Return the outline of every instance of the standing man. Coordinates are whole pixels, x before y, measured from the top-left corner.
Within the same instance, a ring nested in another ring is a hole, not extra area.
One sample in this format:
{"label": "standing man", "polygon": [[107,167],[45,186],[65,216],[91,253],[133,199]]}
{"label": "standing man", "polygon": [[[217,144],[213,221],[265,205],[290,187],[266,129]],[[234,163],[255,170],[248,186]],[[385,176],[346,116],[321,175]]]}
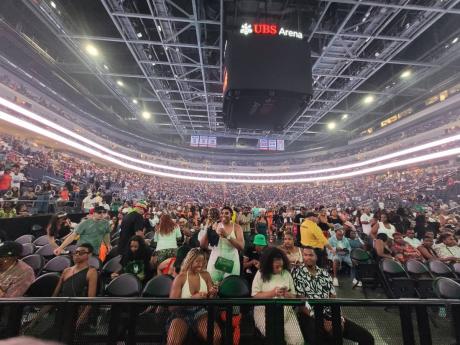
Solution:
{"label": "standing man", "polygon": [[251,231],[250,226],[252,222],[252,215],[249,207],[244,207],[242,213],[239,214],[237,218],[237,222],[241,227],[243,231],[243,233],[246,249],[250,244],[250,239]]}
{"label": "standing man", "polygon": [[145,201],[138,201],[134,206],[129,213],[125,215],[122,221],[120,231],[120,236],[118,244],[118,252],[121,256],[126,253],[128,249],[129,241],[132,236],[137,235],[143,237],[144,235],[144,230],[145,226],[144,215],[147,211],[148,207]]}
{"label": "standing man", "polygon": [[352,273],[352,277],[354,280],[354,284],[358,283],[355,278],[353,270],[353,266],[350,255],[351,251],[351,246],[347,238],[345,237],[342,229],[337,229],[334,236],[333,236],[328,240],[330,245],[337,251],[334,255],[330,255],[329,258],[333,263],[333,285],[338,288],[339,282],[337,276],[337,274],[343,262],[351,268]]}
{"label": "standing man", "polygon": [[[298,294],[305,298],[312,299],[322,299],[335,298],[336,294],[331,277],[326,270],[318,267],[315,248],[307,247],[303,249],[303,264],[293,269],[292,274],[294,285]],[[309,344],[316,345],[327,345],[335,343],[332,327],[332,315],[330,307],[324,307],[323,326],[317,330],[314,311],[307,302],[305,306],[301,308],[299,316],[299,321],[301,329],[305,339]],[[344,339],[348,339],[358,343],[360,345],[374,345],[374,338],[367,330],[342,316],[341,318],[342,330],[342,335]]]}
{"label": "standing man", "polygon": [[362,231],[368,236],[369,236],[371,229],[371,225],[370,223],[373,216],[370,212],[370,210],[367,206],[366,209],[365,207],[362,216],[361,214],[360,220],[362,227]]}
{"label": "standing man", "polygon": [[98,256],[102,241],[106,246],[108,251],[110,251],[110,222],[104,217],[108,214],[104,207],[100,206],[96,206],[92,218],[85,219],[77,226],[74,232],[69,235],[59,247],[54,250],[54,255],[60,255],[65,248],[74,241],[78,239],[77,245],[88,243],[92,246],[94,255]]}
{"label": "standing man", "polygon": [[300,227],[300,240],[301,246],[306,247],[310,247],[314,248],[318,261],[317,261],[319,266],[322,266],[323,262],[323,257],[325,247],[331,252],[331,254],[335,255],[336,251],[329,243],[327,239],[324,235],[322,231],[317,224],[318,222],[318,217],[316,213],[312,212],[307,212],[305,218]]}

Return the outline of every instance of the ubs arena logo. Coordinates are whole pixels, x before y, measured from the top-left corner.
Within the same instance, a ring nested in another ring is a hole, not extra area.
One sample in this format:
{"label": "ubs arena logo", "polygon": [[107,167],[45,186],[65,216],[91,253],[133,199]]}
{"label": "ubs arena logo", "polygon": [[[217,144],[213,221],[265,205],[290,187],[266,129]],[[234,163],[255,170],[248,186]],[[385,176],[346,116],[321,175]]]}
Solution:
{"label": "ubs arena logo", "polygon": [[283,27],[279,28],[277,24],[255,24],[243,23],[240,29],[240,33],[246,36],[251,34],[262,35],[269,35],[273,36],[278,35],[296,38],[299,39],[303,39],[303,34],[300,32],[284,29]]}

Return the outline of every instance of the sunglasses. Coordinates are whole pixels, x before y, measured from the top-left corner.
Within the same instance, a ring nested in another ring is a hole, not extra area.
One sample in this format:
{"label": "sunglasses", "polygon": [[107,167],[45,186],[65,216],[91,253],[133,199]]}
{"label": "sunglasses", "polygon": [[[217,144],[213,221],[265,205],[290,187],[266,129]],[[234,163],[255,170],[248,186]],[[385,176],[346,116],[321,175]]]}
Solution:
{"label": "sunglasses", "polygon": [[74,255],[78,255],[79,256],[87,254],[89,254],[89,253],[88,251],[76,250],[74,253]]}

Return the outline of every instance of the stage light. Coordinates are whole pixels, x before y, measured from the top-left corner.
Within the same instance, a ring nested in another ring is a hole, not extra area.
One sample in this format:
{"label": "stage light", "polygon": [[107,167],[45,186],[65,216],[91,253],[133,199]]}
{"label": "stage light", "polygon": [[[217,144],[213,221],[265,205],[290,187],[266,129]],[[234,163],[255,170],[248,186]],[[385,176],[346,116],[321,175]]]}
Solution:
{"label": "stage light", "polygon": [[124,84],[121,80],[117,80],[117,82],[116,82],[118,86],[123,87],[124,85]]}
{"label": "stage light", "polygon": [[348,116],[348,114],[343,114],[342,116],[342,120],[344,120],[348,119],[349,114]]}
{"label": "stage light", "polygon": [[363,100],[364,104],[368,105],[374,102],[375,98],[373,95],[370,95],[366,96]]}
{"label": "stage light", "polygon": [[138,38],[142,38],[142,33],[140,32],[138,32],[137,35]]}
{"label": "stage light", "polygon": [[56,9],[56,3],[53,1],[51,1],[50,4],[52,8]]}
{"label": "stage light", "polygon": [[38,115],[4,98],[0,97],[0,105],[6,107],[46,126],[54,129],[70,137],[78,140],[110,155],[124,159],[124,160],[160,169],[173,171],[194,174],[222,176],[239,176],[262,177],[289,176],[311,175],[316,174],[334,172],[358,168],[387,160],[392,159],[414,153],[420,151],[433,148],[460,140],[460,134],[444,138],[431,142],[383,155],[375,158],[346,165],[314,170],[283,172],[263,173],[241,172],[214,171],[196,170],[164,165],[134,158],[112,150],[53,122]]}
{"label": "stage light", "polygon": [[147,120],[151,118],[151,116],[150,112],[146,111],[143,111],[142,113],[142,117]]}
{"label": "stage light", "polygon": [[452,41],[451,43],[454,44],[458,42],[459,38],[457,37],[455,37]]}
{"label": "stage light", "polygon": [[103,66],[105,70],[108,70],[109,69],[107,65],[105,63]]}
{"label": "stage light", "polygon": [[460,147],[456,147],[451,149],[410,158],[395,162],[391,162],[377,166],[340,174],[307,178],[283,179],[244,179],[222,178],[195,176],[181,175],[148,169],[127,163],[116,158],[112,157],[86,146],[43,128],[4,112],[0,110],[0,119],[33,132],[69,146],[95,157],[107,161],[124,168],[146,174],[179,179],[196,181],[211,182],[243,183],[258,184],[271,184],[280,183],[284,184],[291,183],[303,183],[324,181],[341,179],[388,170],[394,168],[417,163],[430,161],[436,159],[458,155],[460,154]]}
{"label": "stage light", "polygon": [[132,101],[134,104],[138,104],[138,103],[137,99],[132,99]]}
{"label": "stage light", "polygon": [[90,55],[94,57],[97,57],[99,55],[99,51],[98,50],[95,46],[91,44],[87,44],[85,48],[87,53]]}
{"label": "stage light", "polygon": [[327,128],[330,130],[334,130],[336,127],[336,123],[334,122],[330,122],[327,124]]}
{"label": "stage light", "polygon": [[412,71],[410,70],[406,70],[401,74],[401,78],[404,79],[406,79],[410,77],[412,73]]}

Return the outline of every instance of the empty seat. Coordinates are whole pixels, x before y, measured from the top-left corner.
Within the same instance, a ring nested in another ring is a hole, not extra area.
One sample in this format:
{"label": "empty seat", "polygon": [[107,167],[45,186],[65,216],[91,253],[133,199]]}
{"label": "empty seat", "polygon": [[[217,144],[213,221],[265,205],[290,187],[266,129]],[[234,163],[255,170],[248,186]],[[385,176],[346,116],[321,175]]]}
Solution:
{"label": "empty seat", "polygon": [[51,244],[47,244],[47,245],[40,247],[35,253],[40,255],[46,258],[50,258],[54,256],[54,249],[55,249]]}
{"label": "empty seat", "polygon": [[139,296],[142,288],[141,282],[139,280],[135,275],[128,273],[124,273],[114,279],[106,286],[105,291],[108,296],[117,297],[134,297]]}
{"label": "empty seat", "polygon": [[23,243],[22,246],[22,250],[21,257],[24,257],[30,255],[34,253],[36,249],[35,245],[32,243]]}
{"label": "empty seat", "polygon": [[394,260],[390,259],[383,259],[380,263],[380,267],[382,274],[385,286],[386,292],[390,298],[409,298],[418,297],[418,294],[415,288],[415,284],[414,280],[410,278],[408,274],[400,263]]}
{"label": "empty seat", "polygon": [[113,258],[117,256],[118,256],[118,248],[117,246],[113,246],[111,250],[108,252],[104,262],[107,262]]}
{"label": "empty seat", "polygon": [[49,240],[47,235],[42,235],[44,236],[41,236],[36,239],[35,239],[33,243],[37,246],[44,246],[48,244],[49,244]]}
{"label": "empty seat", "polygon": [[460,277],[460,263],[458,262],[454,264],[453,265],[453,269],[455,273],[458,276],[456,277]]}
{"label": "empty seat", "polygon": [[51,297],[57,285],[60,278],[59,274],[55,272],[47,273],[40,276],[34,281],[27,291],[25,295],[28,297]]}
{"label": "empty seat", "polygon": [[360,248],[356,248],[351,251],[350,256],[355,267],[356,277],[357,281],[361,281],[364,288],[370,286],[374,288],[378,285],[378,267],[376,263],[372,258],[368,252]]}
{"label": "empty seat", "polygon": [[149,280],[146,284],[142,293],[142,296],[145,297],[168,298],[170,293],[171,287],[172,287],[173,277],[166,275],[161,275],[153,278]]}
{"label": "empty seat", "polygon": [[443,277],[439,277],[435,279],[434,284],[434,290],[436,294],[439,298],[454,299],[460,299],[460,283],[457,282],[449,278]]}
{"label": "empty seat", "polygon": [[36,254],[32,254],[21,259],[21,260],[30,266],[30,267],[34,270],[36,277],[43,267],[44,263],[44,258],[40,255]]}
{"label": "empty seat", "polygon": [[69,252],[69,254],[74,254],[77,248],[77,245],[73,244],[68,246],[65,248],[66,249],[64,250]]}
{"label": "empty seat", "polygon": [[445,263],[439,260],[430,260],[428,264],[430,270],[434,276],[439,277],[445,277],[453,279],[457,279],[457,277],[451,267]]}
{"label": "empty seat", "polygon": [[248,286],[247,281],[243,278],[239,276],[232,275],[227,277],[221,282],[218,292],[218,296],[222,298],[239,298],[250,297],[250,290]]}
{"label": "empty seat", "polygon": [[35,239],[33,235],[29,234],[27,234],[19,237],[14,241],[21,244],[29,243],[32,243],[34,240]]}
{"label": "empty seat", "polygon": [[122,256],[116,256],[105,263],[102,269],[102,272],[105,274],[110,274],[116,272],[118,272],[122,270],[122,267],[120,263],[121,257]]}
{"label": "empty seat", "polygon": [[43,268],[44,273],[45,272],[56,272],[61,273],[65,269],[71,266],[71,261],[69,257],[65,256],[59,256],[53,258],[49,261],[47,262]]}
{"label": "empty seat", "polygon": [[411,259],[406,262],[406,268],[409,275],[414,280],[416,285],[416,289],[418,293],[421,298],[435,298],[435,294],[433,289],[433,285],[434,277],[426,265],[419,261]]}

